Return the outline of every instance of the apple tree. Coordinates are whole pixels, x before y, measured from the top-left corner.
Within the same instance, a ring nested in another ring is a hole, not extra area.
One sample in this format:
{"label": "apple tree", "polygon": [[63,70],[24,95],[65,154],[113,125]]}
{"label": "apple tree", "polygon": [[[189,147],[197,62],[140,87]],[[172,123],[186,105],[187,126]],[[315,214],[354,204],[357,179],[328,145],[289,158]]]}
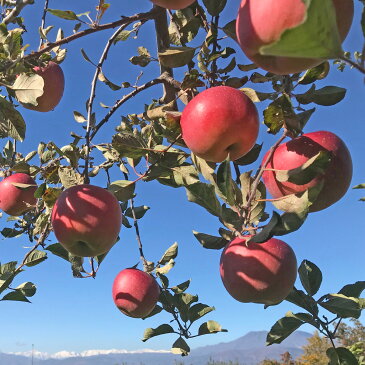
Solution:
{"label": "apple tree", "polygon": [[[156,181],[161,184],[161,195],[168,188],[185,189],[188,200],[209,212],[219,225],[216,235],[193,231],[196,239],[206,250],[222,250],[221,277],[228,292],[239,301],[276,305],[285,300],[300,308],[300,312],[289,312],[275,323],[268,334],[267,344],[279,343],[304,324],[311,324],[333,344],[327,353],[331,364],[358,364],[354,355],[346,347],[336,347],[336,330],[330,325],[345,318],[359,318],[365,306],[365,298],[361,298],[365,281],[348,284],[334,293],[317,295],[321,287],[322,273],[318,266],[307,260],[297,264],[294,252],[282,237],[301,228],[309,214],[335,204],[349,189],[353,168],[350,153],[341,138],[330,131],[303,132],[315,112],[313,104],[328,107],[341,102],[347,90],[330,85],[317,89],[317,81],[326,79],[329,72],[337,72],[350,67],[361,76],[365,74],[363,44],[352,54],[344,51],[341,45],[352,25],[355,0],[242,0],[238,13],[231,13],[231,21],[223,24],[220,17],[227,5],[227,0],[143,0],[151,6],[149,11],[136,14],[116,14],[113,22],[104,22],[104,16],[112,12],[114,4],[100,0],[78,15],[72,8],[54,9],[51,1],[45,0],[39,24],[24,15],[34,0],[2,0],[0,32],[0,83],[1,89],[0,136],[4,140],[1,156],[0,207],[8,221],[0,233],[8,239],[24,235],[33,246],[24,257],[0,265],[0,300],[28,301],[36,292],[35,283],[20,281],[31,267],[59,257],[70,263],[72,274],[77,278],[95,277],[106,255],[112,255],[120,229],[135,229],[141,267],[123,268],[113,283],[113,300],[122,313],[136,318],[146,318],[165,311],[171,315],[171,323],[145,330],[143,341],[162,334],[176,333],[173,353],[188,355],[190,350],[187,340],[193,337],[225,331],[217,321],[201,319],[215,309],[188,292],[190,281],[171,284],[168,275],[177,258],[177,243],[149,258],[144,255],[139,222],[149,208],[136,204],[136,185],[145,182]],[[25,108],[42,114],[56,109],[63,95],[65,80],[62,63],[67,56],[67,46],[74,41],[87,44],[92,34],[114,30],[100,47],[100,58],[95,63],[81,45],[80,49],[84,59],[94,70],[88,100],[73,115],[78,127],[77,133],[70,129],[69,143],[62,146],[57,140],[39,143],[37,150],[22,154],[16,148],[26,137],[27,120],[21,115]],[[144,71],[157,64],[148,74],[152,77],[145,83],[128,81],[118,84],[105,72],[108,56],[118,48],[128,47],[130,39],[137,39],[147,23],[153,23],[155,31],[149,35],[157,44],[157,49],[149,50],[141,43],[135,56],[129,59],[130,67]],[[144,105],[114,123],[121,107],[159,84],[163,91],[151,99],[146,96]],[[109,106],[102,104],[104,115],[94,112],[101,83],[113,91],[116,99]],[[270,135],[277,136],[276,142],[264,152],[258,137],[261,118]],[[38,26],[39,43],[24,43],[25,31]],[[101,131],[111,125],[115,128],[106,140],[95,142]],[[102,187],[94,183],[96,175],[105,181]],[[256,110],[259,103],[264,106],[263,116]],[[302,288],[293,286],[298,274]],[[243,52],[252,63],[242,63]],[[117,181],[110,178],[115,172],[121,177]],[[365,34],[364,9],[361,26]],[[53,23],[62,25],[57,31]],[[357,189],[365,187],[358,181]]]}

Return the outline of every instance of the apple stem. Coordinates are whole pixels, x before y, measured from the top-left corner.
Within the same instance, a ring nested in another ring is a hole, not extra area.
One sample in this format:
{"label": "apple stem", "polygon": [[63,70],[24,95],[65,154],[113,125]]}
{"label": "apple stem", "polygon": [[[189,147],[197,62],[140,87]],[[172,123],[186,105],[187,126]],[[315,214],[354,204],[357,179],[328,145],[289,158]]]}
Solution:
{"label": "apple stem", "polygon": [[266,159],[262,164],[256,173],[254,181],[248,198],[247,203],[243,209],[245,212],[245,216],[244,227],[247,225],[250,219],[251,209],[251,205],[253,200],[256,196],[256,191],[260,182],[260,180],[265,170],[265,169],[273,155],[276,149],[287,136],[288,136],[289,132],[286,128],[284,131],[282,135],[278,140],[270,149],[268,155]]}

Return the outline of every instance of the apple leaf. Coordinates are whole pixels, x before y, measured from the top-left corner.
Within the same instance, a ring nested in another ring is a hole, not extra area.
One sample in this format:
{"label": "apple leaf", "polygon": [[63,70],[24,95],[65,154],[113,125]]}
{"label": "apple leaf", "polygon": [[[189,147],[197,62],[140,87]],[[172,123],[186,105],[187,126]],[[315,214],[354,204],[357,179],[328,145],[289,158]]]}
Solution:
{"label": "apple leaf", "polygon": [[161,312],[163,309],[162,307],[156,304],[154,308],[147,316],[142,318],[143,320],[151,317]]}
{"label": "apple leaf", "polygon": [[222,29],[225,34],[234,40],[237,41],[236,28],[236,18],[225,25]]}
{"label": "apple leaf", "polygon": [[222,329],[221,325],[217,322],[212,320],[205,322],[200,326],[198,331],[198,335],[212,334],[220,332],[227,332],[227,330],[226,329]]}
{"label": "apple leaf", "polygon": [[315,58],[332,59],[339,58],[343,52],[336,22],[336,14],[332,0],[307,0],[308,5],[307,13],[303,20],[303,23],[294,28],[288,29],[283,32],[279,40],[269,45],[262,46],[259,51],[263,55],[286,57],[309,58]]}
{"label": "apple leaf", "polygon": [[313,102],[319,105],[326,106],[331,106],[336,104],[343,100],[346,94],[347,90],[343,88],[334,86],[326,86],[322,88],[315,91],[313,95]]}
{"label": "apple leaf", "polygon": [[164,266],[156,268],[155,270],[157,274],[160,274],[165,275],[174,267],[175,263],[176,262],[172,259],[170,259]]}
{"label": "apple leaf", "polygon": [[221,215],[222,209],[220,204],[215,194],[215,190],[214,186],[199,182],[197,182],[186,187],[187,194],[188,200],[204,207],[211,214],[219,217]]}
{"label": "apple leaf", "polygon": [[113,136],[112,146],[117,150],[121,157],[129,157],[135,159],[146,155],[146,151],[140,140],[136,138],[133,134],[129,133],[125,133],[119,134]]}
{"label": "apple leaf", "polygon": [[47,259],[47,255],[46,252],[38,250],[34,250],[28,255],[24,261],[24,264],[29,267],[34,266],[38,264]]}
{"label": "apple leaf", "polygon": [[15,290],[20,291],[24,296],[28,297],[32,297],[36,292],[36,285],[31,282],[24,282],[15,288]]}
{"label": "apple leaf", "polygon": [[310,296],[306,294],[301,290],[299,290],[294,287],[287,297],[286,296],[285,300],[298,306],[306,310],[310,313],[315,316],[317,316],[319,311],[318,306],[315,300]]}
{"label": "apple leaf", "polygon": [[108,186],[108,190],[114,194],[119,201],[127,201],[132,198],[134,197],[135,186],[135,182],[126,180],[118,180],[113,182]]}
{"label": "apple leaf", "polygon": [[167,263],[172,259],[174,259],[177,257],[178,253],[178,245],[176,241],[175,243],[168,248],[163,255],[159,261],[160,264],[163,265]]}
{"label": "apple leaf", "polygon": [[163,324],[155,328],[147,328],[144,332],[144,334],[142,340],[144,342],[153,337],[164,334],[170,333],[174,333],[174,329],[169,325],[167,324]]}
{"label": "apple leaf", "polygon": [[333,348],[332,347],[327,349],[326,354],[330,361],[327,365],[339,365],[337,364],[346,365],[359,365],[359,363],[357,359],[353,353],[347,348],[343,347],[339,347]]}
{"label": "apple leaf", "polygon": [[19,141],[23,141],[25,137],[26,129],[26,125],[24,120],[21,114],[14,108],[13,104],[9,102],[4,98],[0,96],[0,138],[4,138],[9,137],[13,138]]}
{"label": "apple leaf", "polygon": [[78,185],[83,183],[83,178],[80,174],[75,172],[75,170],[68,166],[60,166],[58,170],[58,174],[62,184],[64,187],[66,189],[73,186]]}
{"label": "apple leaf", "polygon": [[323,297],[322,297],[319,303],[322,307],[335,314],[343,318],[360,318],[362,308],[361,299],[353,297],[348,297],[342,294],[329,294]]}
{"label": "apple leaf", "polygon": [[233,181],[231,173],[230,161],[225,159],[219,166],[216,177],[216,183],[215,185],[217,194],[229,205],[233,207],[238,204],[242,204],[242,195],[240,190],[235,182]]}
{"label": "apple leaf", "polygon": [[134,218],[135,215],[136,220],[137,219],[141,219],[150,208],[151,207],[145,206],[138,206],[133,209],[134,211],[134,215],[133,213],[132,208],[128,208],[125,212],[125,214],[127,217]]}
{"label": "apple leaf", "polygon": [[15,82],[11,87],[15,92],[16,97],[18,101],[24,104],[29,104],[34,106],[38,106],[37,98],[43,95],[44,80],[40,75],[34,74],[30,75],[23,73],[16,78]]}
{"label": "apple leaf", "polygon": [[313,102],[314,94],[314,93],[316,89],[316,85],[314,84],[312,84],[310,88],[305,93],[301,94],[296,94],[295,97],[299,104],[306,105]]}
{"label": "apple leaf", "polygon": [[208,11],[211,16],[217,16],[222,12],[226,5],[227,1],[228,0],[203,0],[203,2]]}
{"label": "apple leaf", "polygon": [[6,295],[1,298],[1,301],[9,300],[14,301],[19,301],[26,302],[30,303],[30,302],[24,294],[20,291],[15,290],[11,292],[6,294]]}
{"label": "apple leaf", "polygon": [[121,89],[121,86],[117,85],[113,83],[108,79],[107,79],[105,75],[100,71],[99,75],[98,76],[99,81],[100,81],[106,84],[111,90],[115,91]]}
{"label": "apple leaf", "polygon": [[184,282],[173,287],[171,287],[171,290],[176,294],[180,294],[184,292],[187,290],[190,284],[191,280],[188,280]]}
{"label": "apple leaf", "polygon": [[313,263],[307,260],[303,260],[298,270],[299,276],[302,284],[307,293],[312,296],[316,294],[320,287],[322,280],[322,273],[320,269]]}
{"label": "apple leaf", "polygon": [[175,68],[184,66],[188,64],[194,58],[195,48],[187,47],[169,47],[163,51],[158,53],[159,60],[163,66],[171,68]]}
{"label": "apple leaf", "polygon": [[201,303],[197,303],[189,308],[188,316],[191,323],[201,318],[205,315],[215,310],[215,308]]}
{"label": "apple leaf", "polygon": [[199,182],[199,179],[195,167],[191,165],[184,165],[176,167],[171,167],[169,176],[163,176],[157,179],[161,184],[167,185],[176,188],[183,186],[187,186]]}
{"label": "apple leaf", "polygon": [[68,10],[49,9],[48,7],[47,11],[51,14],[60,18],[67,20],[79,20],[78,16],[72,11]]}
{"label": "apple leaf", "polygon": [[248,96],[251,100],[252,102],[257,103],[266,100],[271,96],[274,94],[270,93],[266,93],[260,92],[256,90],[249,88],[241,88],[243,89],[239,89],[244,92],[246,96]]}
{"label": "apple leaf", "polygon": [[46,248],[46,250],[51,252],[53,254],[67,261],[69,261],[69,254],[67,250],[59,243],[55,243],[55,244],[48,245]]}
{"label": "apple leaf", "polygon": [[359,298],[362,293],[365,289],[365,281],[357,281],[356,283],[352,284],[345,285],[338,293],[338,294],[342,294],[346,296],[351,297]]}
{"label": "apple leaf", "polygon": [[190,350],[190,348],[186,342],[182,337],[179,337],[174,343],[172,346],[171,351],[173,354],[177,354],[182,356],[186,356],[189,354]]}
{"label": "apple leaf", "polygon": [[330,62],[326,61],[319,65],[308,70],[304,73],[304,74],[298,81],[299,84],[306,85],[313,83],[318,80],[324,79],[327,75],[330,69],[329,63]]}
{"label": "apple leaf", "polygon": [[265,242],[271,238],[272,238],[274,234],[273,231],[276,226],[280,223],[280,215],[276,212],[274,211],[271,219],[268,224],[266,224],[262,230],[258,233],[256,235],[252,236],[248,242],[261,243]]}
{"label": "apple leaf", "polygon": [[206,234],[193,231],[193,233],[195,237],[200,243],[204,248],[211,249],[219,250],[225,247],[228,242],[230,242],[221,237],[218,237]]}
{"label": "apple leaf", "polygon": [[301,326],[306,323],[310,323],[314,322],[313,316],[307,313],[299,313],[295,314],[289,311],[286,315],[277,321],[271,328],[267,336],[266,340],[266,344],[269,345],[276,344],[280,344],[284,340],[291,334]]}

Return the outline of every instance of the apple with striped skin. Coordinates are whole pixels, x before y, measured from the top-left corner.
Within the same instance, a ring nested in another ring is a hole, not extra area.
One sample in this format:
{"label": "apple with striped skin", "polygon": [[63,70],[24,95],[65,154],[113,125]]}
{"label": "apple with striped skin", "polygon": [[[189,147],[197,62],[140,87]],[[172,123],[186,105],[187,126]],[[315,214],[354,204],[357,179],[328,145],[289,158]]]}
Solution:
{"label": "apple with striped skin", "polygon": [[273,305],[278,303],[285,299],[292,289],[297,276],[297,262],[295,254],[291,247],[283,241],[273,238],[263,243],[251,243],[246,241],[250,238],[246,236],[242,238],[237,238],[230,242],[225,248],[222,253],[220,261],[220,273],[222,281],[226,289],[231,296],[238,301],[246,303],[259,303],[269,305]]}
{"label": "apple with striped skin", "polygon": [[[306,14],[306,6],[304,0],[242,0],[238,13],[236,25],[236,33],[239,44],[246,56],[259,67],[267,71],[277,74],[288,74],[301,72],[308,69],[316,66],[323,62],[323,59],[302,58],[261,55],[259,50],[262,46],[269,45],[278,41],[285,30],[296,27],[302,23]],[[354,7],[353,0],[333,0],[334,5],[337,17],[337,25],[341,41],[344,41],[350,29],[354,13]]]}
{"label": "apple with striped skin", "polygon": [[107,190],[97,186],[86,184],[71,187],[63,191],[58,198],[52,210],[51,220],[54,232],[56,237],[65,249],[73,255],[84,257],[94,257],[105,253],[110,250],[117,240],[121,228],[122,218],[122,212],[118,201],[114,195]]}
{"label": "apple with striped skin", "polygon": [[221,162],[229,156],[231,160],[235,160],[243,156],[250,151],[255,144],[258,135],[259,127],[259,121],[257,109],[251,100],[241,91],[231,87],[225,86],[217,86],[205,90],[197,95],[187,104],[182,113],[180,121],[182,136],[188,148],[196,155],[208,161],[215,162]]}
{"label": "apple with striped skin", "polygon": [[112,288],[112,295],[114,303],[120,311],[128,316],[135,318],[143,318],[149,315],[155,307],[160,295],[160,288],[155,279],[149,274],[140,270],[131,268],[122,270],[115,278]]}
{"label": "apple with striped skin", "polygon": [[[23,214],[30,209],[36,205],[37,199],[33,196],[37,188],[37,184],[33,178],[27,174],[23,173],[17,173],[4,178],[0,183],[0,209],[6,213],[12,216],[18,216]],[[20,184],[33,185],[25,188],[13,185],[14,184]]]}
{"label": "apple with striped skin", "polygon": [[21,103],[25,108],[36,111],[41,112],[48,112],[54,109],[59,103],[63,95],[65,83],[64,74],[61,67],[56,63],[51,61],[44,67],[34,67],[34,72],[43,78],[44,82],[43,93],[37,100],[38,105],[26,104]]}
{"label": "apple with striped skin", "polygon": [[[344,142],[338,136],[331,132],[327,131],[319,131],[305,134],[280,145],[274,152],[272,157],[266,167],[267,169],[286,170],[290,170],[299,167],[322,151],[326,151],[330,153],[330,161],[326,167],[324,173],[319,175],[306,184],[300,185],[287,181],[279,182],[276,178],[275,171],[265,170],[262,177],[267,190],[274,199],[287,195],[299,193],[303,192],[308,189],[315,186],[323,181],[323,186],[317,197],[315,202],[309,208],[310,213],[325,209],[333,204],[343,197],[347,191],[350,185],[352,177],[352,161],[350,153]],[[263,157],[263,162],[266,161],[269,152]]]}
{"label": "apple with striped skin", "polygon": [[151,0],[154,4],[164,8],[172,10],[176,10],[183,9],[189,6],[195,2],[195,0]]}

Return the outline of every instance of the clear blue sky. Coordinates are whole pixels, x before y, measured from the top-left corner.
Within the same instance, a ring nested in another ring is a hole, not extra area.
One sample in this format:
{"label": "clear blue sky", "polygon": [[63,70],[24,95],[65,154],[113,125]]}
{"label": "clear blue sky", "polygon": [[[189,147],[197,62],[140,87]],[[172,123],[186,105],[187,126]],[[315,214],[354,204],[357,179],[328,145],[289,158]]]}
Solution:
{"label": "clear blue sky", "polygon": [[[49,352],[115,348],[132,350],[144,348],[168,349],[175,339],[175,335],[164,335],[144,343],[140,341],[145,328],[168,322],[171,318],[163,313],[145,321],[128,318],[115,309],[111,296],[111,286],[114,278],[119,271],[136,263],[139,257],[134,230],[122,227],[121,239],[104,261],[95,279],[73,279],[68,263],[52,255],[43,263],[19,275],[14,282],[34,281],[39,289],[31,304],[12,302],[0,302],[1,337],[0,352],[28,351],[33,343],[37,350]],[[191,278],[192,282],[190,292],[199,294],[201,301],[217,308],[205,318],[219,321],[228,333],[201,337],[188,341],[191,347],[232,340],[250,331],[267,329],[289,310],[297,311],[296,306],[286,303],[264,310],[263,306],[238,303],[227,294],[223,287],[219,274],[220,252],[204,250],[192,235],[192,230],[215,234],[220,226],[218,220],[199,207],[187,201],[184,189],[174,189],[154,183],[139,182],[137,186],[136,205],[146,205],[152,208],[140,222],[141,235],[148,260],[158,260],[163,252],[176,240],[179,244],[179,254],[175,268],[170,273],[170,282],[174,285]],[[343,285],[364,279],[365,204],[358,201],[364,192],[350,189],[345,197],[329,209],[310,215],[302,229],[283,238],[295,249],[299,263],[304,259],[312,260],[323,270],[324,278],[321,293],[337,292]],[[81,55],[80,48],[84,48],[89,57],[97,62],[104,43],[114,31],[110,30],[70,43],[67,58],[62,65],[66,79],[65,95],[55,111],[43,114],[21,109],[28,126],[26,142],[19,145],[19,150],[25,152],[36,149],[39,141],[55,141],[59,147],[68,144],[70,129],[82,135],[81,126],[74,121],[72,113],[75,109],[84,113],[94,69]],[[329,130],[339,135],[347,144],[353,157],[354,171],[352,186],[365,182],[364,141],[365,130],[364,115],[364,92],[363,75],[354,70],[341,73],[333,68],[330,77],[317,85],[336,85],[348,88],[345,100],[333,107],[319,107],[304,131]],[[137,39],[119,43],[110,53],[104,72],[115,84],[127,81],[133,84],[140,70],[127,62],[136,52],[137,47],[144,45],[155,55],[155,44],[151,23],[143,27]],[[121,115],[142,110],[144,103],[160,95],[161,90],[158,86],[140,95],[116,113],[105,130],[95,142],[104,141],[118,123]],[[21,260],[31,243],[24,237],[0,241],[0,257],[2,263],[12,260]],[[148,0],[124,1],[114,1],[103,22],[114,20],[120,15],[130,15],[151,8]],[[26,7],[24,14],[28,28],[26,39],[32,50],[38,47],[37,29],[40,24],[42,1],[37,1],[35,5]],[[351,32],[344,46],[345,50],[358,50],[362,47],[359,23],[360,2],[356,1],[357,11]],[[73,9],[77,14],[88,10],[98,1],[71,1],[51,0],[49,7],[57,9]],[[103,116],[103,109],[98,106],[99,101],[111,106],[122,92],[111,92],[100,83],[97,90],[98,98],[95,107],[98,116]],[[222,24],[234,18],[239,4],[239,0],[230,0],[222,16]],[[72,24],[49,15],[46,24],[62,25],[67,36],[72,32]],[[262,125],[258,142],[264,142],[265,151],[275,139],[267,135]],[[156,76],[156,65],[145,69],[141,83]],[[237,54],[238,63],[250,63],[241,52]],[[259,104],[260,117],[267,103]],[[122,179],[121,174],[114,173],[112,180]],[[94,179],[95,184],[105,184],[103,180]],[[56,242],[53,235],[48,243]]]}

